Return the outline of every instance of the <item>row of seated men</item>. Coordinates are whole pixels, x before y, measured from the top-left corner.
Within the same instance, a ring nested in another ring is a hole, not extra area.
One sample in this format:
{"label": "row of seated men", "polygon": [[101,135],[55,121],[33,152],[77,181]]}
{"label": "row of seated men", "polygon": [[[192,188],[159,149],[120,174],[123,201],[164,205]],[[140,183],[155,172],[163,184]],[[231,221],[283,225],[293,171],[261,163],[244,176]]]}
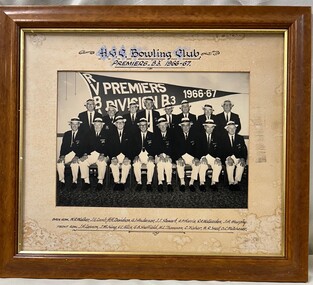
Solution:
{"label": "row of seated men", "polygon": [[[171,105],[165,106],[166,114],[158,117],[156,122],[151,114],[157,111],[152,109],[153,105],[153,99],[148,97],[145,101],[145,114],[134,117],[134,112],[129,112],[126,116],[121,116],[108,110],[108,116],[103,117],[88,105],[95,105],[91,98],[86,103],[87,111],[80,113],[77,118],[72,118],[69,123],[72,130],[66,132],[63,137],[60,154],[57,164],[60,188],[65,188],[65,179],[64,174],[65,164],[70,164],[73,179],[71,188],[76,190],[79,168],[83,182],[83,190],[90,190],[89,165],[96,164],[98,168],[98,177],[97,190],[103,189],[103,183],[108,163],[114,179],[114,190],[124,190],[127,178],[132,166],[137,183],[136,190],[140,191],[142,187],[141,169],[144,164],[147,170],[147,191],[152,191],[152,180],[156,168],[158,184],[158,191],[163,191],[164,182],[168,191],[173,191],[172,182],[172,174],[173,164],[176,164],[177,172],[180,182],[179,188],[183,193],[186,189],[185,180],[185,166],[189,164],[192,170],[189,185],[190,191],[196,191],[195,181],[199,178],[201,191],[206,192],[205,182],[207,169],[212,167],[212,176],[210,188],[216,192],[223,163],[226,167],[230,190],[239,190],[241,180],[247,157],[247,149],[243,137],[238,134],[240,127],[240,120],[237,114],[226,112],[223,128],[218,128],[218,115],[214,117],[212,105],[204,105],[204,117],[211,110],[211,116],[205,118],[202,122],[200,115],[198,121],[190,114],[190,103],[183,101],[181,107],[182,111],[186,104],[188,107],[188,116],[184,116],[187,112],[183,112],[180,121],[166,109],[174,109]],[[138,107],[138,103],[134,101],[129,104],[129,109]],[[112,105],[108,107],[116,111],[116,106]],[[225,101],[223,105],[228,104],[232,107],[231,102]],[[89,116],[89,108],[93,113],[93,117]],[[110,112],[114,116],[111,122]],[[236,121],[231,118],[236,117]]]}

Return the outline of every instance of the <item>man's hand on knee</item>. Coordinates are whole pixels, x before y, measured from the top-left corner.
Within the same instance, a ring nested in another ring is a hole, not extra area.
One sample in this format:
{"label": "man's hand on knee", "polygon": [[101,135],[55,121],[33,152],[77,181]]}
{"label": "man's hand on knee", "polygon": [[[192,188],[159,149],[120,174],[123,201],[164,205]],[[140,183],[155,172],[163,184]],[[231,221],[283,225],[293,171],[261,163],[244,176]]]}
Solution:
{"label": "man's hand on knee", "polygon": [[231,157],[227,157],[226,161],[227,165],[232,166],[234,165],[234,161]]}
{"label": "man's hand on knee", "polygon": [[179,158],[177,162],[178,165],[182,167],[185,166],[185,161],[181,158]]}

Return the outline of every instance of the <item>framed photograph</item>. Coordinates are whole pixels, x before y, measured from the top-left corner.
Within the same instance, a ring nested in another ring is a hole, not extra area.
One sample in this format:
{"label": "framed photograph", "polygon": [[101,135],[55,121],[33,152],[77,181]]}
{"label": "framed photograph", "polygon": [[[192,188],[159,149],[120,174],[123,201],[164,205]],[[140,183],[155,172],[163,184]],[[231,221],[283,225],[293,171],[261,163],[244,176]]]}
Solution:
{"label": "framed photograph", "polygon": [[298,7],[94,6],[73,7],[2,7],[0,12],[1,104],[1,167],[2,186],[0,197],[1,215],[0,242],[2,246],[0,277],[53,278],[89,278],[270,281],[306,281],[308,268],[309,161],[311,29],[310,8]]}

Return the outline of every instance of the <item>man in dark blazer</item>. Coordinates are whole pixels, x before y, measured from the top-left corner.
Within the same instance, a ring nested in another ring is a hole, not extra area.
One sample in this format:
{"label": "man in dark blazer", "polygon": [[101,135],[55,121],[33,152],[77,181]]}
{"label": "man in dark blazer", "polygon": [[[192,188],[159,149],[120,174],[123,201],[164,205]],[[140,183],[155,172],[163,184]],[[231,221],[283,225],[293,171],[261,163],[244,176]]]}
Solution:
{"label": "man in dark blazer", "polygon": [[135,149],[135,157],[133,163],[134,174],[137,182],[136,190],[139,191],[142,189],[141,172],[141,168],[143,164],[147,166],[147,191],[152,191],[152,184],[151,186],[155,166],[154,162],[155,148],[156,147],[154,139],[154,133],[148,131],[148,123],[146,118],[141,118],[138,123],[138,126],[141,132],[137,132],[134,136],[135,142],[133,146]]}
{"label": "man in dark blazer", "polygon": [[88,147],[89,149],[87,155],[80,158],[79,162],[81,173],[81,177],[84,181],[83,190],[90,190],[89,170],[89,166],[96,163],[98,170],[98,182],[96,188],[99,192],[103,187],[103,182],[105,175],[108,159],[109,161],[108,142],[109,139],[108,132],[104,127],[104,123],[102,118],[96,118],[93,123],[94,124],[94,128],[88,137],[89,142],[88,143]]}
{"label": "man in dark blazer", "polygon": [[172,104],[171,103],[165,104],[164,108],[165,114],[161,116],[161,118],[165,118],[168,123],[168,127],[172,129],[174,129],[179,126],[178,125],[180,121],[178,118],[178,115],[173,114],[173,110],[174,108]]}
{"label": "man in dark blazer", "polygon": [[183,118],[178,126],[182,127],[176,132],[175,139],[175,149],[174,147],[175,154],[174,156],[177,161],[177,170],[178,176],[180,180],[180,191],[185,191],[185,170],[184,172],[185,165],[190,165],[192,168],[191,178],[189,184],[189,188],[192,192],[196,190],[193,184],[195,180],[197,180],[198,176],[200,163],[198,157],[198,147],[197,130],[191,127],[193,123],[191,122],[189,118]]}
{"label": "man in dark blazer", "polygon": [[205,104],[202,109],[203,109],[204,113],[204,114],[198,116],[197,122],[200,127],[199,129],[203,130],[203,124],[208,120],[213,120],[214,122],[215,117],[214,113],[213,115],[214,110],[212,106],[213,105]]}
{"label": "man in dark blazer", "polygon": [[107,113],[108,114],[103,117],[103,121],[105,124],[105,129],[108,130],[114,129],[115,125],[114,126],[114,121],[118,111],[116,106],[113,104],[111,102],[105,110]]}
{"label": "man in dark blazer", "polygon": [[153,111],[154,105],[154,99],[151,97],[146,97],[144,100],[144,106],[146,108],[138,113],[139,120],[140,118],[144,118],[147,120],[148,124],[149,125],[148,130],[153,133],[156,128],[157,123],[160,116],[159,112],[154,110]]}
{"label": "man in dark blazer", "polygon": [[191,106],[187,100],[183,100],[181,103],[181,107],[180,108],[182,112],[181,113],[177,115],[177,119],[179,123],[180,123],[183,118],[188,118],[190,122],[191,122],[193,126],[196,126],[197,116],[191,113],[190,112]]}
{"label": "man in dark blazer", "polygon": [[71,188],[76,190],[77,186],[77,182],[79,167],[78,161],[88,150],[87,144],[85,139],[85,135],[80,128],[81,123],[80,119],[75,117],[70,120],[69,123],[71,130],[64,133],[61,146],[59,158],[57,162],[57,168],[59,179],[59,188],[62,189],[65,187],[65,178],[64,176],[65,164],[70,164],[72,175],[72,183]]}
{"label": "man in dark blazer", "polygon": [[220,145],[221,152],[220,153],[222,161],[225,162],[229,185],[230,190],[240,190],[239,184],[241,180],[245,165],[246,165],[247,155],[247,148],[243,137],[237,133],[236,128],[237,130],[237,125],[234,121],[229,121],[225,127],[226,132],[222,135]]}
{"label": "man in dark blazer", "polygon": [[238,126],[236,130],[237,133],[239,133],[241,129],[241,124],[240,120],[239,115],[232,112],[232,110],[233,106],[234,106],[230,100],[225,100],[222,106],[223,108],[223,112],[216,115],[214,119],[214,120],[216,124],[216,130],[217,134],[222,135],[226,133],[227,133],[224,128],[226,126],[227,122],[232,121]]}
{"label": "man in dark blazer", "polygon": [[173,189],[171,182],[172,182],[172,161],[174,145],[174,138],[173,134],[174,130],[169,127],[169,123],[164,117],[160,117],[157,125],[160,130],[155,133],[156,151],[156,164],[158,176],[158,191],[161,192],[163,191],[163,187],[164,173],[166,177],[167,191],[172,193]]}
{"label": "man in dark blazer", "polygon": [[[124,190],[126,181],[131,167],[131,161],[134,157],[133,150],[132,146],[134,145],[133,136],[130,130],[125,129],[125,124],[126,120],[121,116],[116,116],[114,122],[115,128],[112,128],[109,133],[109,142],[108,146],[109,152],[109,156],[111,160],[110,166],[114,180],[114,190]],[[121,170],[121,179],[120,176],[120,168]]]}
{"label": "man in dark blazer", "polygon": [[205,185],[206,177],[206,173],[209,166],[212,168],[212,175],[211,184],[210,188],[214,191],[218,190],[217,184],[219,181],[219,176],[222,169],[222,164],[221,160],[219,156],[219,144],[218,139],[214,132],[214,129],[216,125],[212,119],[204,121],[199,137],[199,148],[198,146],[200,161],[199,175],[200,185],[200,190],[205,193],[206,189]]}
{"label": "man in dark blazer", "polygon": [[138,108],[139,106],[137,100],[133,100],[129,103],[128,110],[130,111],[123,116],[126,119],[125,126],[127,129],[131,129],[133,133],[139,130],[138,125],[139,119],[138,112]]}
{"label": "man in dark blazer", "polygon": [[93,99],[88,99],[85,104],[84,106],[85,106],[87,110],[83,112],[79,113],[78,117],[82,123],[80,126],[80,128],[84,133],[89,134],[94,127],[93,124],[92,124],[95,118],[102,118],[102,115],[96,110],[95,109],[95,103]]}

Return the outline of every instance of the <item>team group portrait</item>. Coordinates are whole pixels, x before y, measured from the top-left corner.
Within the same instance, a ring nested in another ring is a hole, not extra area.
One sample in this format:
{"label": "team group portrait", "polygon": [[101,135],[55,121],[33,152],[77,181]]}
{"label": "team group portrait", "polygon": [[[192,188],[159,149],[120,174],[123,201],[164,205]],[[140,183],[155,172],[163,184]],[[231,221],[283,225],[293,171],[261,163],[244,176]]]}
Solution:
{"label": "team group portrait", "polygon": [[58,117],[56,175],[56,206],[132,207],[159,208],[247,208],[248,199],[249,87],[249,75],[245,73],[180,73],[152,72],[148,73],[112,72],[83,73],[79,72],[58,72]]}

